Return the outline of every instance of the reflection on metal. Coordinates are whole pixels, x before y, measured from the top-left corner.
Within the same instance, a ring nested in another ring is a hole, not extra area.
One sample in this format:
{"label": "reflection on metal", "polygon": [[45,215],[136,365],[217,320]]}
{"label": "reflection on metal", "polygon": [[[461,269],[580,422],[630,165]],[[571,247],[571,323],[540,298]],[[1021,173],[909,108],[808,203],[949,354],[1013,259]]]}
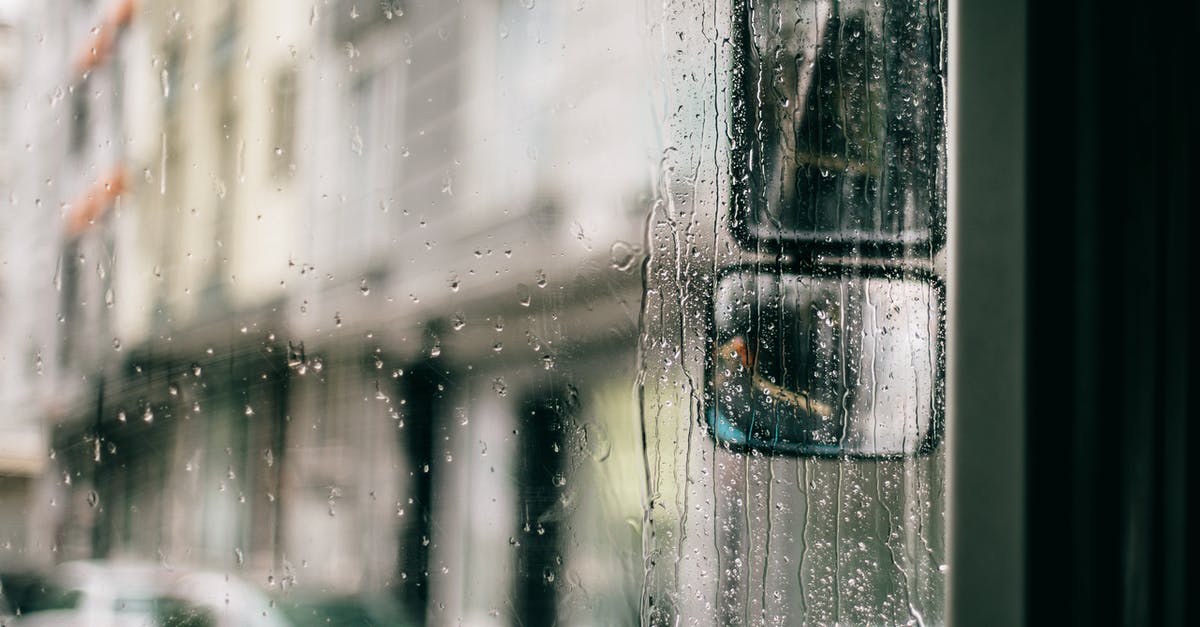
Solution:
{"label": "reflection on metal", "polygon": [[714,305],[715,349],[713,353],[706,421],[722,443],[770,452],[827,455],[898,455],[931,450],[940,434],[942,400],[941,289],[933,279],[859,275],[841,271],[822,276],[791,274],[773,275],[744,268],[728,273],[719,281]]}
{"label": "reflection on metal", "polygon": [[[749,392],[777,400],[779,404],[810,415],[831,416],[836,411],[832,406],[813,399],[809,392],[802,390],[793,391],[775,384],[760,372],[753,368],[753,357],[748,348],[745,338],[739,335],[719,346],[714,352],[716,371],[713,376],[714,383],[719,389],[736,381],[735,377],[728,374],[732,368],[749,378]],[[722,424],[728,424],[727,420],[722,416],[715,419]]]}
{"label": "reflection on metal", "polygon": [[778,2],[771,0],[743,0],[734,4],[732,29],[740,50],[730,71],[734,95],[731,114],[736,139],[730,148],[734,235],[748,247],[764,246],[786,254],[798,248],[823,252],[929,258],[945,241],[944,79],[944,8],[928,2]]}

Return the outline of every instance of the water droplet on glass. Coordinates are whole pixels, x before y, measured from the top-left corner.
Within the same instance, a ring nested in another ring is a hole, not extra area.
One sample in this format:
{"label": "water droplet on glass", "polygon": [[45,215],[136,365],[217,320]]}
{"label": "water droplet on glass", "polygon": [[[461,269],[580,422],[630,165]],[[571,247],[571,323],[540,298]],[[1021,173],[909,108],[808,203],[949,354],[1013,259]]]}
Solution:
{"label": "water droplet on glass", "polygon": [[369,295],[370,289],[367,283],[366,279],[362,279],[360,283],[360,291],[363,296]]}
{"label": "water droplet on glass", "polygon": [[531,291],[528,285],[520,282],[516,287],[519,304],[524,307],[529,307],[531,303]]}
{"label": "water droplet on glass", "polygon": [[149,423],[153,421],[154,415],[151,409],[147,407],[144,412],[143,417],[143,422]]}
{"label": "water droplet on glass", "polygon": [[192,373],[194,377],[200,377],[202,373],[202,367],[197,363],[193,363],[191,366]]}
{"label": "water droplet on glass", "polygon": [[610,252],[612,263],[612,267],[623,272],[628,271],[634,264],[637,259],[639,248],[627,242],[618,240],[612,244]]}
{"label": "water droplet on glass", "polygon": [[451,323],[452,329],[456,331],[461,330],[465,326],[466,322],[464,313],[458,312],[453,315]]}
{"label": "water droplet on glass", "polygon": [[168,385],[168,392],[170,396],[174,397],[179,395],[180,391],[178,385],[173,382]]}
{"label": "water droplet on glass", "polygon": [[401,4],[401,0],[380,0],[380,5],[386,20],[389,20],[400,17],[404,15],[403,9]]}
{"label": "water droplet on glass", "polygon": [[247,416],[252,416],[254,415],[254,411],[250,405],[246,405],[245,407],[244,414]]}
{"label": "water droplet on glass", "polygon": [[493,380],[492,386],[492,390],[502,397],[506,395],[507,388],[505,383],[503,379],[498,377]]}
{"label": "water droplet on glass", "polygon": [[112,342],[112,344],[114,351],[120,351],[122,347],[120,340],[118,338],[114,338]]}
{"label": "water droplet on glass", "polygon": [[501,352],[503,349],[503,345],[501,342],[497,342],[493,345],[492,350],[497,353]]}
{"label": "water droplet on glass", "polygon": [[611,441],[606,429],[601,424],[589,422],[584,425],[583,429],[584,445],[593,459],[598,462],[602,462],[606,460],[611,453]]}
{"label": "water droplet on glass", "polygon": [[99,502],[99,497],[98,493],[94,490],[89,490],[86,497],[86,501],[89,507],[96,508]]}
{"label": "water droplet on glass", "polygon": [[537,273],[537,277],[536,284],[538,288],[545,288],[547,284],[547,279],[544,271],[540,270]]}
{"label": "water droplet on glass", "polygon": [[535,4],[535,0],[520,0],[521,6],[526,9],[530,9],[534,8]]}
{"label": "water droplet on glass", "polygon": [[350,146],[353,153],[357,156],[362,156],[364,151],[363,139],[360,132],[359,127],[356,125],[351,128],[351,135]]}

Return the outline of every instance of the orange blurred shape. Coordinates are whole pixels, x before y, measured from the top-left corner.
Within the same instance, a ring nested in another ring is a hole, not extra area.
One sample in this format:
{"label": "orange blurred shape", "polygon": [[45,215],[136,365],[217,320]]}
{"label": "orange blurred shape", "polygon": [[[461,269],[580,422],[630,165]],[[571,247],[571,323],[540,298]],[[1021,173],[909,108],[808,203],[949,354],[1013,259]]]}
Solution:
{"label": "orange blurred shape", "polygon": [[99,220],[120,194],[124,193],[126,180],[123,168],[118,166],[112,169],[109,174],[92,185],[77,202],[72,204],[72,209],[68,216],[67,229],[69,236],[76,237],[90,228],[95,222]]}
{"label": "orange blurred shape", "polygon": [[745,340],[742,336],[735,336],[729,343],[730,348],[737,356],[739,361],[748,369],[753,367],[754,359]]}
{"label": "orange blurred shape", "polygon": [[131,21],[136,7],[134,0],[114,0],[105,13],[104,22],[95,30],[82,51],[76,56],[75,67],[77,76],[83,76],[103,62],[111,52],[116,34]]}

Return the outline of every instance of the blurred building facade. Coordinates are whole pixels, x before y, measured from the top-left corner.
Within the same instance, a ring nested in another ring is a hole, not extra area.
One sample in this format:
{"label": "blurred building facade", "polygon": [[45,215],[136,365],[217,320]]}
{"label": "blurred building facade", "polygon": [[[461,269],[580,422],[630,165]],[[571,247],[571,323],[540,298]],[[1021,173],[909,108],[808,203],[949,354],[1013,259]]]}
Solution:
{"label": "blurred building facade", "polygon": [[[31,251],[17,234],[28,236],[32,225],[14,210],[0,212],[0,291],[0,413],[7,418],[0,424],[0,548],[0,564],[20,563],[26,559],[21,551],[32,537],[28,524],[36,477],[42,470],[47,448],[44,441],[40,417],[30,406],[44,390],[35,385],[39,350],[29,333],[34,322],[31,316],[22,314],[29,306],[24,297],[32,264],[27,255]],[[19,32],[10,12],[0,10],[0,189],[4,190],[4,200],[13,209],[20,203],[14,185],[14,170],[21,154],[14,104],[20,59]]]}
{"label": "blurred building facade", "polygon": [[235,570],[263,586],[348,592],[385,590],[429,622],[479,624],[504,620],[621,623],[635,620],[641,590],[627,573],[640,571],[643,473],[634,385],[644,220],[652,195],[655,136],[646,76],[629,75],[639,64],[644,24],[637,1],[539,4],[500,0],[464,4],[408,0],[363,2],[57,0],[30,4],[23,17],[14,141],[31,147],[14,167],[7,259],[5,295],[5,400],[40,438],[27,518],[44,536],[24,539],[24,550],[42,560],[128,556]]}

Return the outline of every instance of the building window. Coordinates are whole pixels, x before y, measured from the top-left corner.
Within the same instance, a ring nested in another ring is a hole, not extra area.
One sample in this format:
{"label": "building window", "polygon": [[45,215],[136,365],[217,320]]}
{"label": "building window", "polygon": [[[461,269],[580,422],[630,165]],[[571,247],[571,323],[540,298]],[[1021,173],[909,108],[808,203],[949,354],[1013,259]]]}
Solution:
{"label": "building window", "polygon": [[275,78],[273,92],[272,141],[270,160],[273,177],[277,180],[290,179],[296,168],[294,151],[296,127],[296,71],[289,68],[279,72]]}
{"label": "building window", "polygon": [[69,143],[71,152],[77,154],[82,151],[88,139],[91,125],[91,120],[89,96],[89,80],[84,80],[72,87],[70,92],[71,116]]}

